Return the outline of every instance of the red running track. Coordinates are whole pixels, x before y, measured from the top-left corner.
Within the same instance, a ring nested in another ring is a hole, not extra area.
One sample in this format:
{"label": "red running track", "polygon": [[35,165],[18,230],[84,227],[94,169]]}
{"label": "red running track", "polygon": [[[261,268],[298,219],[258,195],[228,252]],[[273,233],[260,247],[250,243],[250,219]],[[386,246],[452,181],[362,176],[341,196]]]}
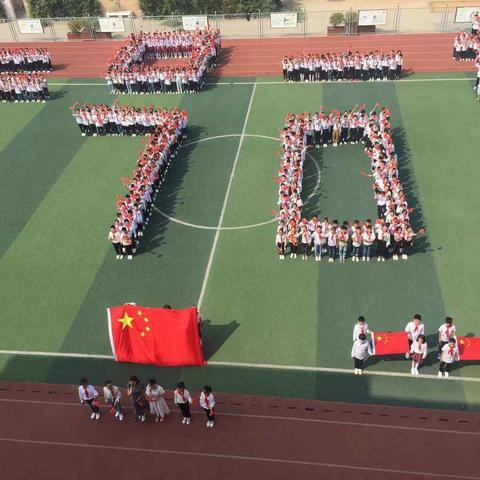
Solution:
{"label": "red running track", "polygon": [[120,423],[103,410],[99,421],[90,421],[88,408],[79,404],[75,386],[9,383],[1,383],[0,388],[0,407],[3,413],[0,428],[0,479],[16,480],[31,478],[37,480],[79,480],[95,478],[116,479],[236,479],[340,479],[373,480],[480,479],[478,457],[480,434],[480,415],[446,411],[332,403],[307,400],[227,395],[217,394],[217,423],[213,429],[206,429],[203,413],[194,405],[195,412],[190,426],[182,425],[179,413],[173,410],[163,423],[154,423],[150,417],[145,423],[133,423],[131,409],[127,409],[124,421]]}
{"label": "red running track", "polygon": [[[452,58],[453,38],[455,34],[449,33],[438,33],[436,34],[368,35],[355,36],[283,38],[224,40],[221,61],[214,74],[221,76],[281,76],[281,60],[284,55],[302,52],[327,52],[352,50],[369,51],[373,49],[396,50],[400,49],[404,52],[406,69],[411,72],[455,72],[474,71],[473,62],[455,62]],[[22,44],[4,43],[0,47],[39,46],[47,48],[51,51],[55,69],[52,75],[62,77],[103,77],[108,60],[121,42],[115,41],[71,41],[73,42],[26,43]]]}

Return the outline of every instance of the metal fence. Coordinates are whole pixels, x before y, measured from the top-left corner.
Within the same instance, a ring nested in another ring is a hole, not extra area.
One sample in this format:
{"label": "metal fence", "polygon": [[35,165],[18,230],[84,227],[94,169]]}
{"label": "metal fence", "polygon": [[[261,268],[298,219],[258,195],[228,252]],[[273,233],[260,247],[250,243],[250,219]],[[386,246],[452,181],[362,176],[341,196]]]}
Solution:
{"label": "metal fence", "polygon": [[[405,8],[398,6],[384,9],[387,13],[384,24],[362,29],[351,23],[333,33],[330,23],[330,15],[343,10],[313,11],[296,11],[298,20],[296,27],[280,28],[272,27],[270,13],[262,12],[243,14],[208,15],[209,25],[220,29],[223,38],[251,38],[297,36],[320,36],[333,34],[348,35],[367,33],[372,34],[392,34],[465,31],[471,27],[469,22],[456,23],[455,18],[457,8],[445,6],[438,8]],[[106,34],[100,32],[98,18],[90,17],[81,19],[86,23],[85,35],[95,40],[106,38],[123,39],[132,33],[143,31],[179,29],[182,25],[182,17],[173,15],[160,17],[124,17],[124,31]],[[0,42],[18,42],[63,41],[71,39],[69,23],[74,18],[41,18],[43,33],[22,33],[16,20],[0,20]],[[349,10],[353,14],[355,19],[355,10]]]}

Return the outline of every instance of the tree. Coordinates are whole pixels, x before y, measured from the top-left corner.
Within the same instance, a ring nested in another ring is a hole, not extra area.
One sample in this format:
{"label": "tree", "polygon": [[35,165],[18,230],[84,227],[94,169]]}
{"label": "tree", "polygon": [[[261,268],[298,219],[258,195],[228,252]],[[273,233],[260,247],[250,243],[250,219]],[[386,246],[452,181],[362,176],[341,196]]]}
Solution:
{"label": "tree", "polygon": [[98,0],[28,0],[28,8],[29,16],[35,18],[57,17],[98,16],[101,12],[101,8]]}
{"label": "tree", "polygon": [[5,8],[3,4],[3,3],[0,2],[0,19],[6,19],[7,17]]}

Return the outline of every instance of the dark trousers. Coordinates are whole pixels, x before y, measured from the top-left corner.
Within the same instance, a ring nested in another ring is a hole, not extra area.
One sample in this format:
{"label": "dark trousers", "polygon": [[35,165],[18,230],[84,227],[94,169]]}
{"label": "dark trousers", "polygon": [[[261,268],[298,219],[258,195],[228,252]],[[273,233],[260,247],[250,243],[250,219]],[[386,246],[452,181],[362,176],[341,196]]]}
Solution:
{"label": "dark trousers", "polygon": [[116,243],[112,242],[113,247],[116,254],[117,255],[122,255],[122,248],[120,243]]}
{"label": "dark trousers", "polygon": [[191,418],[190,407],[189,403],[187,402],[185,403],[179,403],[177,404],[178,406],[181,411],[183,417],[186,418]]}
{"label": "dark trousers", "polygon": [[443,373],[446,372],[450,372],[451,365],[452,364],[441,361],[439,365],[439,371]]}
{"label": "dark trousers", "polygon": [[359,359],[355,357],[354,358],[354,368],[357,369],[363,370],[364,362],[364,360],[363,359]]}
{"label": "dark trousers", "polygon": [[449,342],[440,341],[438,344],[438,351],[439,355],[441,354],[442,350],[442,348]]}
{"label": "dark trousers", "polygon": [[90,400],[86,400],[86,402],[89,406],[91,408],[92,412],[96,414],[99,413],[99,407],[93,403],[94,401],[94,399],[88,399]]}
{"label": "dark trousers", "polygon": [[204,410],[206,414],[208,421],[214,421],[215,417],[214,412],[212,409],[208,409],[204,408]]}

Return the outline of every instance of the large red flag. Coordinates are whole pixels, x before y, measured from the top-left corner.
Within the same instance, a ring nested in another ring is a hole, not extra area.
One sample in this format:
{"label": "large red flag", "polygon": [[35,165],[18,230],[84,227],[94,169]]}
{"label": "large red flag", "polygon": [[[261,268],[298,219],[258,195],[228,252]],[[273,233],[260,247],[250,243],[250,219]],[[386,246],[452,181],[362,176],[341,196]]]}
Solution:
{"label": "large red flag", "polygon": [[457,336],[457,343],[460,355],[460,360],[464,361],[471,360],[480,360],[480,337],[465,337]]}
{"label": "large red flag", "polygon": [[112,351],[117,361],[156,365],[161,366],[183,366],[202,365],[206,363],[204,358],[200,341],[197,323],[197,311],[195,307],[180,310],[142,307],[132,304],[108,308],[108,325]]}
{"label": "large red flag", "polygon": [[382,355],[399,354],[408,352],[409,350],[408,336],[406,332],[371,332],[374,355]]}

